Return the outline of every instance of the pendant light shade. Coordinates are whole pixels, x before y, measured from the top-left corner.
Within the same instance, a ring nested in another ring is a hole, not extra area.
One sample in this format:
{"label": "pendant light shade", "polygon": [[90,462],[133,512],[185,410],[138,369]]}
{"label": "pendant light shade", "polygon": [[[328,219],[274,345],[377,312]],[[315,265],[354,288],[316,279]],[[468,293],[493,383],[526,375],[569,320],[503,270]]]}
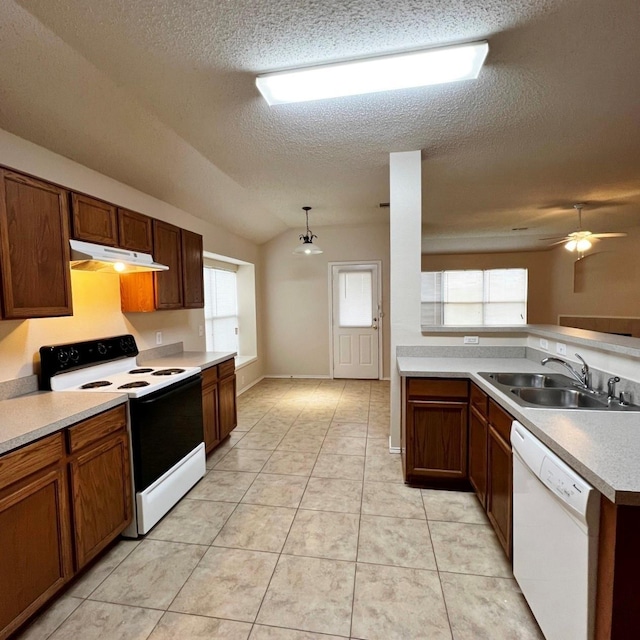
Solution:
{"label": "pendant light shade", "polygon": [[308,213],[312,208],[308,206],[301,207],[305,211],[306,219],[306,234],[300,234],[299,239],[303,242],[295,248],[293,252],[294,254],[309,255],[316,255],[324,253],[318,245],[313,243],[314,238],[318,237],[310,231],[308,221]]}

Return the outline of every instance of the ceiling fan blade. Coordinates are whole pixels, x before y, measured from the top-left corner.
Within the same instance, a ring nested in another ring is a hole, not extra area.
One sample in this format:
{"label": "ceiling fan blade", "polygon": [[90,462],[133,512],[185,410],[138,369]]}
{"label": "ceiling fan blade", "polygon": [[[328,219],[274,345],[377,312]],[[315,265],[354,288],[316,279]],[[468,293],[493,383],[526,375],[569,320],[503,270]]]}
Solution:
{"label": "ceiling fan blade", "polygon": [[556,236],[552,237],[548,237],[539,239],[542,241],[548,241],[552,240],[557,241],[567,241],[571,239],[571,237],[569,236]]}
{"label": "ceiling fan blade", "polygon": [[591,238],[592,237],[597,238],[606,238],[621,237],[625,237],[629,234],[622,232],[607,232],[605,233],[600,233],[592,234]]}
{"label": "ceiling fan blade", "polygon": [[563,244],[572,239],[568,238],[565,238],[551,243],[550,242],[549,246],[553,246]]}

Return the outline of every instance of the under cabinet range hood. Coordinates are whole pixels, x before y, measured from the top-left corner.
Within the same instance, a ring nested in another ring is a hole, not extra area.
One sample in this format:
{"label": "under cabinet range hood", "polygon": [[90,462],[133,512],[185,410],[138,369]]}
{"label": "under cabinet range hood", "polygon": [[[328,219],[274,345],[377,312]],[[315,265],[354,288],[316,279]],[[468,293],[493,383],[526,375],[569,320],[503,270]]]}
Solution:
{"label": "under cabinet range hood", "polygon": [[70,240],[71,254],[71,268],[79,270],[108,273],[128,273],[158,271],[169,270],[168,266],[154,262],[152,255],[134,251],[75,240]]}

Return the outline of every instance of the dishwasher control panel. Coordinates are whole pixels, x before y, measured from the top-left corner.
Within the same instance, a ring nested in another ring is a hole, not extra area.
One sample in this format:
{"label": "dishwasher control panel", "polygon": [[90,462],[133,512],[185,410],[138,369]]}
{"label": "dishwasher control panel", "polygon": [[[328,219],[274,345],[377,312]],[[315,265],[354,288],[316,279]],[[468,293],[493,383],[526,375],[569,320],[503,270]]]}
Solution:
{"label": "dishwasher control panel", "polygon": [[547,457],[545,457],[542,463],[540,476],[543,483],[561,498],[565,502],[569,502],[575,509],[580,509],[584,503],[585,487],[581,487],[578,483],[575,478],[569,475],[554,462]]}

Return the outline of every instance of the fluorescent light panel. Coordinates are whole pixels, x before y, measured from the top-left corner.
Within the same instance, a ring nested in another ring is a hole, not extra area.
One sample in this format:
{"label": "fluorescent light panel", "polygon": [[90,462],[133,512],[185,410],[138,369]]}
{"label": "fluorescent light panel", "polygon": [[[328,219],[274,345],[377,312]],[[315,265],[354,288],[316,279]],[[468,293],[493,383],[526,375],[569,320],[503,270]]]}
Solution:
{"label": "fluorescent light panel", "polygon": [[256,77],[256,85],[269,105],[292,103],[424,86],[477,78],[488,52],[488,43],[484,41],[440,48],[436,48],[305,68],[264,74]]}

